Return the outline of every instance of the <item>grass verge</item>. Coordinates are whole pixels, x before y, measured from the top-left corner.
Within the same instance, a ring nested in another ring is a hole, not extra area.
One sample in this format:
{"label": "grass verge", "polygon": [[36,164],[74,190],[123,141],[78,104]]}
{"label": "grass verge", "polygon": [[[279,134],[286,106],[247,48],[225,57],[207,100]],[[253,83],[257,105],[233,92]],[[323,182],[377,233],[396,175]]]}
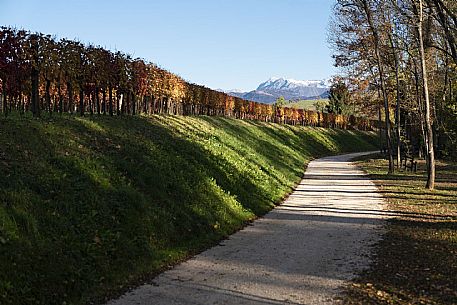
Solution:
{"label": "grass verge", "polygon": [[388,221],[384,238],[377,246],[372,266],[358,278],[347,288],[344,303],[349,304],[457,304],[457,163],[437,161],[436,190],[432,191],[425,189],[426,174],[424,161],[419,163],[419,169],[417,173],[400,171],[391,175],[386,174],[387,161],[379,157],[363,158],[358,163],[370,176],[375,182],[388,204],[388,209],[394,213],[396,217]]}
{"label": "grass verge", "polygon": [[83,304],[118,293],[179,261],[206,248],[242,227],[246,223],[272,209],[300,178],[306,163],[312,158],[336,153],[372,149],[377,137],[373,133],[287,126],[223,118],[162,116],[144,117],[50,117],[38,120],[13,114],[0,122],[0,304]]}

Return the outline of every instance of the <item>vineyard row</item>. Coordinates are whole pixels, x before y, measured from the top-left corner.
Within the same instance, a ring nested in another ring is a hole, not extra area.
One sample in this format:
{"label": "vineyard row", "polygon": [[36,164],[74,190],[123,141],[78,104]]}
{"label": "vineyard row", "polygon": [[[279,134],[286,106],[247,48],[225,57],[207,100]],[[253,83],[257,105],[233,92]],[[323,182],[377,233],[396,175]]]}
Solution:
{"label": "vineyard row", "polygon": [[254,102],[231,96],[200,85],[189,83],[178,76],[140,58],[134,58],[121,52],[112,52],[101,47],[90,45],[86,46],[77,41],[64,39],[58,40],[48,35],[3,27],[0,31],[0,86],[2,110],[5,115],[14,110],[21,112],[31,111],[34,116],[40,116],[41,112],[58,113],[100,114],[119,115],[154,114],[158,113],[182,115],[215,115],[299,125],[349,129],[370,130],[377,125],[376,121],[348,116],[310,111]]}

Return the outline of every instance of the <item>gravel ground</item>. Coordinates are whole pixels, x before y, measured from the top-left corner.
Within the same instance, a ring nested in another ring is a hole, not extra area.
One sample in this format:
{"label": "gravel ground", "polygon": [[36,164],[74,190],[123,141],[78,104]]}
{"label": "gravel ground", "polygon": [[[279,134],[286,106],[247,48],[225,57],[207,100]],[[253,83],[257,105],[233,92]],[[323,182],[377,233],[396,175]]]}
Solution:
{"label": "gravel ground", "polygon": [[116,300],[111,301],[106,305],[131,305],[216,304],[332,304],[336,302],[341,287],[357,273],[368,266],[371,246],[380,239],[387,214],[383,209],[383,201],[374,184],[348,160],[367,153],[359,153],[322,158],[312,161],[309,165],[303,179],[296,189],[283,204],[252,224],[216,246],[169,270],[156,277],[150,284],[141,286]]}

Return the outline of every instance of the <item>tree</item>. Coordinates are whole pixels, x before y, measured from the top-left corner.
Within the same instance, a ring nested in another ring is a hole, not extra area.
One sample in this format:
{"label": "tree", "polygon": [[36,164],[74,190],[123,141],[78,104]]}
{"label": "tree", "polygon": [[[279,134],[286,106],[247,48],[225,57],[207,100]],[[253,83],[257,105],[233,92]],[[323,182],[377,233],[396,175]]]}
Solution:
{"label": "tree", "polygon": [[[227,94],[187,82],[177,75],[158,67],[139,58],[133,59],[130,55],[119,52],[113,53],[98,46],[84,45],[77,41],[64,39],[58,40],[50,35],[0,27],[0,95],[1,109],[6,116],[13,109],[22,111],[31,110],[34,116],[40,116],[42,108],[48,110],[50,115],[54,112],[67,112],[71,114],[77,111],[82,116],[88,113],[107,114],[135,114],[141,112],[150,113],[226,115],[230,116],[234,114],[240,118],[285,121],[294,124],[298,122],[316,125],[321,119],[316,120],[319,114],[284,108],[286,101],[282,96],[274,105],[258,103],[228,96]],[[327,115],[327,124],[344,126],[342,117]]]}
{"label": "tree", "polygon": [[276,99],[275,103],[274,103],[276,107],[283,107],[286,103],[286,101],[284,97],[282,96],[280,96],[280,97]]}
{"label": "tree", "polygon": [[428,149],[427,158],[428,156],[427,165],[427,171],[428,175],[426,187],[430,189],[434,189],[435,179],[435,169],[434,144],[433,131],[431,121],[431,112],[429,92],[428,81],[428,74],[426,65],[426,61],[424,45],[423,30],[423,1],[419,0],[419,9],[417,21],[417,28],[419,40],[420,60],[421,64],[422,74],[423,89],[425,101],[425,122],[427,138],[427,151]]}
{"label": "tree", "polygon": [[[336,65],[348,67],[356,66],[363,69],[358,71],[359,77],[371,73],[375,74],[378,79],[379,88],[384,105],[385,121],[386,139],[389,162],[389,173],[394,172],[391,132],[389,95],[387,86],[385,68],[386,68],[384,59],[382,55],[383,47],[383,40],[381,36],[385,22],[385,18],[383,10],[378,9],[383,6],[385,0],[338,0],[335,9],[335,15],[333,27],[336,31],[332,40],[335,47],[340,53],[335,56]],[[376,66],[376,72],[370,67]],[[369,64],[362,64],[367,61]],[[362,62],[361,66],[358,62]]]}
{"label": "tree", "polygon": [[384,69],[384,65],[382,61],[381,52],[379,29],[382,25],[381,24],[382,18],[378,18],[378,22],[377,24],[373,17],[374,7],[378,7],[381,6],[380,3],[375,3],[369,0],[359,0],[358,3],[362,8],[365,17],[373,37],[373,43],[374,49],[377,65],[383,101],[384,101],[385,118],[386,130],[386,136],[388,153],[389,161],[389,173],[392,173],[394,170],[393,159],[393,155],[391,135],[390,114],[390,109],[389,102],[388,93],[385,81]]}
{"label": "tree", "polygon": [[346,83],[351,84],[353,79],[365,80],[370,84],[357,89],[350,90],[353,96],[363,96],[365,92],[378,97],[383,101],[386,127],[386,137],[389,154],[389,172],[393,171],[391,159],[392,146],[390,140],[390,100],[396,98],[395,118],[397,145],[397,165],[400,157],[400,140],[403,128],[407,139],[422,138],[420,142],[425,143],[428,175],[426,187],[433,189],[435,173],[435,140],[438,148],[443,147],[441,139],[445,136],[453,143],[457,143],[457,129],[454,123],[457,118],[456,88],[453,84],[457,78],[456,70],[457,2],[448,0],[337,0],[332,27],[331,42],[335,50],[335,64],[344,70]]}
{"label": "tree", "polygon": [[317,101],[313,103],[314,108],[315,106],[316,111],[321,112],[323,112],[327,105],[327,104],[328,103],[323,100],[317,100]]}
{"label": "tree", "polygon": [[348,88],[344,82],[339,81],[331,85],[329,92],[329,102],[325,107],[328,113],[341,114],[345,111],[350,100],[350,94]]}

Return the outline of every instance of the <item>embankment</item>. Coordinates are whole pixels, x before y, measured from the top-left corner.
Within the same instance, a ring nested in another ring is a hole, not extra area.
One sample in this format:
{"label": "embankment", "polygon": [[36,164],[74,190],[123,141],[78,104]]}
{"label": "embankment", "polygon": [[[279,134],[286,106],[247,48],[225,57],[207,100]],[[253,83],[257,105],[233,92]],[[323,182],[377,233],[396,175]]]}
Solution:
{"label": "embankment", "polygon": [[313,158],[325,155],[375,149],[377,138],[374,133],[290,126],[215,117],[187,117],[167,116],[139,117],[57,117],[38,120],[13,116],[0,121],[0,304],[86,304],[88,300],[121,290],[214,243],[237,230],[250,220],[271,210],[301,177],[306,163]]}

